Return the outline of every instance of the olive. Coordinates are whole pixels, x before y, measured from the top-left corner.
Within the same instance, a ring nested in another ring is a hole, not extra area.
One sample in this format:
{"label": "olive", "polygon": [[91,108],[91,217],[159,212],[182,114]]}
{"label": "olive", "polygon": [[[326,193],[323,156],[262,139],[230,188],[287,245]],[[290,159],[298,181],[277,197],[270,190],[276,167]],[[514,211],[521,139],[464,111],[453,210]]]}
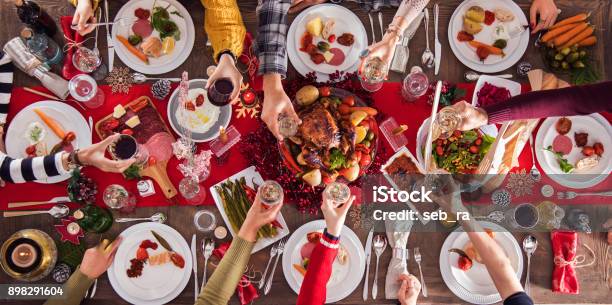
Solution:
{"label": "olive", "polygon": [[573,44],[575,45],[571,46],[571,50],[572,52],[576,52],[578,50],[578,46],[577,44]]}
{"label": "olive", "polygon": [[323,52],[325,52],[329,50],[331,48],[329,43],[328,43],[324,41],[320,41],[317,45],[318,49]]}
{"label": "olive", "polygon": [[587,54],[585,50],[581,50],[579,53],[581,59],[585,58]]}
{"label": "olive", "polygon": [[369,148],[371,146],[371,142],[367,140],[366,140],[362,142],[363,145]]}
{"label": "olive", "polygon": [[552,67],[555,68],[559,68],[561,64],[560,63],[559,61],[552,61],[551,64]]}
{"label": "olive", "polygon": [[557,53],[554,58],[554,59],[558,61],[562,61],[563,60],[565,56],[563,54],[559,53]]}
{"label": "olive", "polygon": [[375,135],[374,136],[374,132],[370,131],[369,130],[366,136],[366,140],[368,141],[372,141],[373,140]]}

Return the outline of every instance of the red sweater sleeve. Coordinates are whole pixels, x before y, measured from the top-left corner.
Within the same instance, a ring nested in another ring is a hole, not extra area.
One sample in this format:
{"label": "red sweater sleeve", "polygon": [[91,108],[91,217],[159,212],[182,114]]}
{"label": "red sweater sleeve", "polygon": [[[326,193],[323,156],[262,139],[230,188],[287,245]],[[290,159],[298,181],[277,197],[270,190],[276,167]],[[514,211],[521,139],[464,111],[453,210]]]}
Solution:
{"label": "red sweater sleeve", "polygon": [[570,87],[561,89],[538,91],[531,92],[515,96],[506,102],[483,107],[487,113],[490,124],[514,120],[525,119],[545,118],[552,116],[561,116],[586,115],[599,112],[612,111],[612,81],[607,81],[596,84]]}
{"label": "red sweater sleeve", "polygon": [[311,255],[306,274],[302,283],[296,305],[320,305],[325,303],[326,297],[326,286],[331,274],[333,261],[335,260],[338,250],[339,240],[330,238],[327,234],[323,234],[320,243],[316,246]]}

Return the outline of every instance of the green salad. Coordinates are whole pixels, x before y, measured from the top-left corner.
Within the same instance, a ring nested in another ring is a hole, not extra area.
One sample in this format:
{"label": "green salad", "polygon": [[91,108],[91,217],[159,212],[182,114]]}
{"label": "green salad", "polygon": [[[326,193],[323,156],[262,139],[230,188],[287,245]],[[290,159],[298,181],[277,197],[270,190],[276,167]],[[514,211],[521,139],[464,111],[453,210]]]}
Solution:
{"label": "green salad", "polygon": [[458,173],[470,174],[475,172],[483,158],[496,138],[483,134],[480,130],[474,129],[466,131],[455,131],[452,136],[446,139],[438,139],[433,142],[432,147],[432,152],[434,160],[437,166],[453,174]]}

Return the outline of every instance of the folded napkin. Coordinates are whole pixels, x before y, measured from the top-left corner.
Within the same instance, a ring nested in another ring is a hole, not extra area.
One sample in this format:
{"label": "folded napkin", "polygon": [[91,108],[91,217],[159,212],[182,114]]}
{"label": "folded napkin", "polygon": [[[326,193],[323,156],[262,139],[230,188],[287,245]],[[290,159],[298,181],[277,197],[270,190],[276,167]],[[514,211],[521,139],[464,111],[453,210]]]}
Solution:
{"label": "folded napkin", "polygon": [[[253,285],[250,280],[247,276],[243,274],[236,289],[236,292],[241,303],[243,305],[249,304],[259,297],[257,290]],[[227,242],[222,244],[221,244],[216,248],[214,249],[212,254],[220,259],[225,255],[231,244],[231,242]]]}
{"label": "folded napkin", "polygon": [[[76,69],[73,64],[73,55],[77,47],[74,45],[70,45],[65,51],[64,63],[62,69],[62,75],[65,79],[69,80],[73,77],[79,74],[82,74],[82,72]],[[83,42],[83,37],[71,28],[73,16],[61,16],[60,19],[61,27],[64,33],[64,36],[68,42],[76,44]]]}
{"label": "folded napkin", "polygon": [[392,257],[389,263],[385,283],[385,299],[396,299],[400,284],[398,281],[399,276],[403,273],[407,272],[407,267],[408,251],[406,247],[412,225],[413,225],[412,221],[386,221],[385,225],[387,237],[392,250]]}
{"label": "folded napkin", "polygon": [[572,294],[579,294],[579,285],[575,271],[576,257],[578,241],[577,233],[572,231],[553,231],[551,234],[551,238],[554,261],[553,277],[552,282],[552,288],[553,292],[558,292]]}

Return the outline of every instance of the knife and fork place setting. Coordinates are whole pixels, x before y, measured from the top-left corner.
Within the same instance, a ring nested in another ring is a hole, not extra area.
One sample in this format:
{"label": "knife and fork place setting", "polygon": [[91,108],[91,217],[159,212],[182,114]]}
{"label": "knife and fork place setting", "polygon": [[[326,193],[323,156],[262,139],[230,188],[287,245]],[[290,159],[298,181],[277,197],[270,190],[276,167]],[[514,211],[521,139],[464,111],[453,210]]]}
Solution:
{"label": "knife and fork place setting", "polygon": [[207,273],[208,261],[211,256],[213,251],[215,248],[215,242],[211,239],[206,239],[202,240],[201,247],[202,256],[204,257],[204,264],[201,285],[198,284],[198,271],[197,254],[198,250],[196,234],[193,234],[190,248],[192,255],[192,265],[194,277],[194,300],[197,301],[199,295],[204,288],[207,282]]}

